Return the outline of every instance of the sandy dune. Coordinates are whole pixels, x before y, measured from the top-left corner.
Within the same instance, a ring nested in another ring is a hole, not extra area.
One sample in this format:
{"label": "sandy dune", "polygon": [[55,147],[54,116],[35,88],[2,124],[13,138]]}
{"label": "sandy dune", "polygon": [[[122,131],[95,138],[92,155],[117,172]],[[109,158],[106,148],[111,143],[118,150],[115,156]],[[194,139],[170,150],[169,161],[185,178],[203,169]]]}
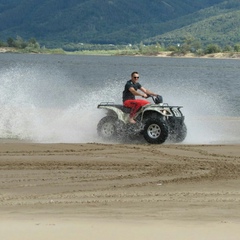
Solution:
{"label": "sandy dune", "polygon": [[31,239],[158,239],[240,239],[240,145],[187,145],[97,144],[41,144],[7,141],[1,140],[0,145],[0,239],[6,240]]}

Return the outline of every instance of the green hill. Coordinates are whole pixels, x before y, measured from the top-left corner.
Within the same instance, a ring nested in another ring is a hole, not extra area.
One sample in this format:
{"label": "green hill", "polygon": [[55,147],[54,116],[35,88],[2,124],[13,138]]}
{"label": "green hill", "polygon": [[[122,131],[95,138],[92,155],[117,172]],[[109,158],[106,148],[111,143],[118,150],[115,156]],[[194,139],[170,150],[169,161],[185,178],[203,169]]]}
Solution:
{"label": "green hill", "polygon": [[[163,43],[167,45],[179,43],[182,43],[187,37],[191,37],[200,40],[202,43],[207,44],[213,43],[218,44],[221,46],[232,45],[240,42],[240,28],[239,24],[240,20],[240,1],[236,0],[232,1],[228,1],[200,11],[196,13],[185,16],[178,19],[178,21],[171,21],[172,25],[177,22],[178,26],[176,30],[170,31],[152,38],[145,40],[145,43],[152,43],[156,42]],[[170,24],[169,21],[166,25]]]}
{"label": "green hill", "polygon": [[[239,15],[240,5],[239,0],[232,0],[228,1],[220,0],[145,0],[40,0],[0,0],[0,39],[5,40],[9,37],[15,37],[20,36],[25,39],[36,38],[40,44],[49,47],[60,47],[67,43],[76,43],[111,44],[122,44],[146,42],[161,42],[170,43],[180,41],[188,34],[201,39],[205,42],[209,42],[213,41],[220,42],[239,42],[239,37],[236,33],[239,20]],[[229,37],[225,36],[226,32]]]}

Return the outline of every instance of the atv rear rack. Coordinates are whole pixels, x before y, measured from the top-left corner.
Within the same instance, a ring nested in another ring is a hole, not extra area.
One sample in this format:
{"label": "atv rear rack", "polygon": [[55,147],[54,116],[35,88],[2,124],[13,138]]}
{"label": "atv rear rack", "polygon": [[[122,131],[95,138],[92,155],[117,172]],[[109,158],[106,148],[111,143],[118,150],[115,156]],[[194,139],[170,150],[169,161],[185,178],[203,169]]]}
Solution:
{"label": "atv rear rack", "polygon": [[97,106],[111,106],[118,105],[120,104],[116,104],[113,102],[102,102]]}

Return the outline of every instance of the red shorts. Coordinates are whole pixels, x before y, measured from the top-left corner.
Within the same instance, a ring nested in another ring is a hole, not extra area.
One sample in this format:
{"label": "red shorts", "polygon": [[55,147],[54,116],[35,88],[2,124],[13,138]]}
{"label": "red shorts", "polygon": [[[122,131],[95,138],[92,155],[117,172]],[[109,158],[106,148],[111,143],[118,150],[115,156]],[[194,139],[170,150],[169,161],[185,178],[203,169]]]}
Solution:
{"label": "red shorts", "polygon": [[141,107],[150,103],[149,101],[142,99],[137,99],[133,100],[128,100],[124,101],[123,105],[126,107],[131,108],[130,116],[131,118],[135,116],[136,113]]}

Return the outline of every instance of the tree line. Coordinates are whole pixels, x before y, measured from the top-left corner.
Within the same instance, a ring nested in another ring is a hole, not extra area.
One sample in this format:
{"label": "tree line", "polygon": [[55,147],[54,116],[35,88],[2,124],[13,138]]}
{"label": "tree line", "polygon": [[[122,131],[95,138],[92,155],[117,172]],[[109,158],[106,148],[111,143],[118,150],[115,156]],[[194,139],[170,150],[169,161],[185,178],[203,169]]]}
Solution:
{"label": "tree line", "polygon": [[19,36],[17,36],[16,39],[9,37],[6,42],[0,41],[0,47],[7,47],[19,49],[25,49],[31,51],[41,50],[40,49],[40,45],[35,38],[32,38],[27,41],[26,41],[22,38]]}
{"label": "tree line", "polygon": [[44,47],[46,46],[40,46],[39,42],[34,38],[31,38],[27,41],[22,38],[23,37],[17,36],[15,39],[11,37],[8,38],[5,42],[0,40],[0,47],[6,47],[15,49],[19,52],[24,53],[58,53],[60,54],[65,52],[63,50],[58,48],[56,49],[48,49]]}
{"label": "tree line", "polygon": [[159,53],[166,51],[172,52],[172,54],[184,55],[188,53],[192,53],[199,56],[208,54],[224,52],[240,52],[240,43],[237,43],[232,46],[231,45],[221,46],[215,43],[209,44],[204,46],[201,41],[190,36],[186,37],[184,41],[180,45],[180,43],[174,45],[164,46],[164,44],[156,43],[148,45],[142,42],[138,44],[119,45],[109,44],[93,44],[75,43],[71,43],[65,44],[62,48],[54,49],[47,49],[43,46],[42,48],[35,38],[31,38],[26,41],[18,35],[16,38],[9,37],[6,42],[0,40],[0,47],[5,47],[14,48],[22,52],[26,52],[43,53],[48,51],[54,53],[74,52],[93,51],[115,51],[116,54],[124,54],[129,55],[133,54],[152,55],[156,55]]}

